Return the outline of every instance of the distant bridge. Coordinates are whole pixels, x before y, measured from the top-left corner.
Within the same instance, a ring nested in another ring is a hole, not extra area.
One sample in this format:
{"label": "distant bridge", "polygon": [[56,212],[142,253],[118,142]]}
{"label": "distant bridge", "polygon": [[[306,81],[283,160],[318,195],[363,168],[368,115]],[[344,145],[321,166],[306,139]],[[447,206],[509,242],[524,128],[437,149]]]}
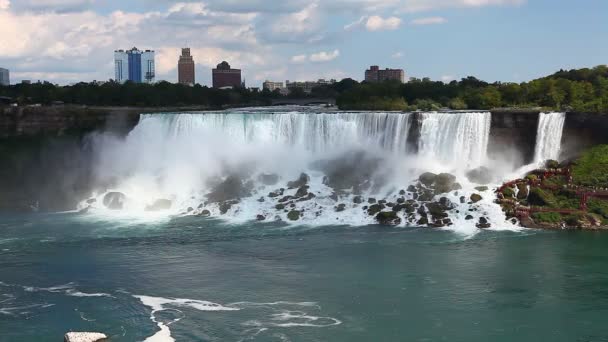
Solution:
{"label": "distant bridge", "polygon": [[303,106],[318,105],[335,105],[336,103],[335,99],[331,98],[315,98],[293,99],[288,99],[282,98],[280,99],[273,99],[271,103],[272,106],[289,105],[299,105]]}

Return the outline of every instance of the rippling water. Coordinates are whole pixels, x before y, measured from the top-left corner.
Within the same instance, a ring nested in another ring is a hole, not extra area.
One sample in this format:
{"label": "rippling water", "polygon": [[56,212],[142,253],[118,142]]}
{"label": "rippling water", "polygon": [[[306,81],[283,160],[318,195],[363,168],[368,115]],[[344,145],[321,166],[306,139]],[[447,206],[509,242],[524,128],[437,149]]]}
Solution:
{"label": "rippling water", "polygon": [[539,341],[608,341],[608,327],[604,321],[608,311],[608,235],[583,232],[481,232],[473,237],[425,228],[345,227],[288,227],[276,223],[230,225],[214,220],[184,217],[150,222],[125,221],[96,221],[90,217],[67,213],[63,214],[0,217],[0,341],[59,341],[66,331],[99,331],[110,335],[112,341],[313,341]]}

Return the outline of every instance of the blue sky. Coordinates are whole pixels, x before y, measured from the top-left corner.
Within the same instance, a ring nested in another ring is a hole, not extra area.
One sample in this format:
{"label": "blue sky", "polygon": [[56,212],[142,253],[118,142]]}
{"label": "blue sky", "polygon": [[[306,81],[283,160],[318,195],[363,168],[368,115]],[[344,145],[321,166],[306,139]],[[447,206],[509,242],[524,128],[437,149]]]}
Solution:
{"label": "blue sky", "polygon": [[377,64],[383,67],[404,68],[407,76],[424,77],[446,81],[472,75],[488,81],[525,81],[551,73],[562,68],[590,67],[608,62],[608,0],[557,1],[552,0],[283,0],[279,2],[266,0],[209,0],[205,1],[137,0],[0,0],[0,67],[10,68],[13,83],[22,79],[45,80],[66,85],[77,81],[106,80],[113,77],[113,50],[135,46],[156,51],[157,79],[176,81],[176,66],[180,46],[191,46],[197,66],[197,82],[210,84],[210,68],[223,60],[242,70],[249,86],[259,86],[264,79],[280,81],[351,77],[360,80],[368,65]]}

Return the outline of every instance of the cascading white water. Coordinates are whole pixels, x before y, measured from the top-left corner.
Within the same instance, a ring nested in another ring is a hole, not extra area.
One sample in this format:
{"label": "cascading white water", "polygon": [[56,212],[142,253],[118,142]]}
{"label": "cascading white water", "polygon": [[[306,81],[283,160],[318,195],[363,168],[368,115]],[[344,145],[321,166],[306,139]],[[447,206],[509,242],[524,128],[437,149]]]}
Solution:
{"label": "cascading white water", "polygon": [[[302,221],[314,224],[367,224],[376,222],[354,199],[356,189],[351,186],[338,190],[326,183],[327,176],[333,171],[333,181],[356,182],[362,186],[361,194],[365,197],[378,197],[393,201],[404,196],[404,190],[424,171],[455,173],[465,189],[457,193],[445,194],[453,203],[462,203],[461,196],[469,196],[476,185],[467,183],[464,172],[485,163],[491,118],[491,113],[421,113],[419,151],[416,155],[409,151],[408,140],[412,113],[294,111],[290,112],[271,112],[266,109],[188,114],[143,114],[139,123],[124,140],[102,135],[94,137],[93,144],[97,162],[97,180],[101,187],[94,201],[81,204],[116,216],[103,205],[104,194],[113,191],[124,193],[127,199],[122,212],[146,215],[146,208],[159,199],[169,199],[172,204],[170,214],[199,213],[204,209],[210,210],[211,214],[239,221],[250,220],[260,214],[269,220],[279,217],[285,221],[288,208],[277,210],[278,198],[268,198],[270,193],[284,187],[286,196],[294,196],[297,189],[288,189],[287,183],[305,172],[310,176],[309,191],[315,195],[313,200],[291,202],[291,207],[302,211]],[[251,181],[251,194],[239,199],[239,203],[223,215],[217,202],[205,204],[211,191],[229,175],[239,174],[244,184]],[[471,214],[501,217],[500,208],[486,208],[473,214],[466,207],[451,218],[461,226],[475,230],[475,223],[464,217]],[[275,174],[280,181],[272,185],[265,184],[259,177],[265,174]],[[491,195],[478,205],[492,205]],[[334,210],[339,203],[345,204],[343,211]],[[340,192],[340,199],[335,199],[335,192]],[[331,164],[318,164],[323,159]],[[406,198],[414,199],[411,192]]]}
{"label": "cascading white water", "polygon": [[446,162],[452,164],[457,164],[467,168],[472,168],[480,166],[486,161],[486,155],[489,139],[491,120],[491,113],[487,112],[479,113],[471,112],[473,113],[424,113],[423,117],[420,141],[420,147],[419,154],[436,160],[440,162]]}
{"label": "cascading white water", "polygon": [[540,113],[537,131],[534,162],[537,164],[541,163],[549,159],[556,160],[559,158],[561,147],[561,143],[563,130],[566,114],[564,113],[550,112],[552,113]]}

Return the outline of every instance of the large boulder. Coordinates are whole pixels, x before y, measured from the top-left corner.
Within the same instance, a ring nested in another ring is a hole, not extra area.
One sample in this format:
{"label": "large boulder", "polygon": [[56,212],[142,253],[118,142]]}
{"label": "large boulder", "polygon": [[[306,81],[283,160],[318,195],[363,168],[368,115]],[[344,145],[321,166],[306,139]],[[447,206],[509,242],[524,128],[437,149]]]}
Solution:
{"label": "large boulder", "polygon": [[436,174],[429,172],[428,172],[421,174],[419,177],[419,181],[426,186],[430,186],[434,184],[437,176]]}
{"label": "large boulder", "polygon": [[379,212],[375,217],[377,222],[383,225],[398,225],[401,223],[401,219],[397,214],[397,212],[393,211],[382,211],[384,212]]}
{"label": "large boulder", "polygon": [[544,164],[546,169],[556,169],[560,167],[560,163],[558,161],[554,160],[546,160]]}
{"label": "large boulder", "polygon": [[491,170],[486,167],[482,166],[475,169],[473,169],[467,172],[466,175],[467,178],[470,182],[480,184],[488,184],[492,182],[494,177],[493,176]]}
{"label": "large boulder", "polygon": [[470,196],[470,200],[474,203],[476,203],[482,200],[483,198],[482,196],[476,193],[475,193]]}
{"label": "large boulder", "polygon": [[230,200],[238,199],[243,197],[247,197],[251,195],[251,183],[244,183],[240,177],[236,175],[230,175],[222,182],[218,184],[213,188],[211,192],[207,194],[207,198],[210,203],[222,202]]}
{"label": "large boulder", "polygon": [[287,214],[287,218],[292,221],[296,221],[300,218],[301,214],[301,212],[296,210],[292,210]]}
{"label": "large boulder", "polygon": [[440,173],[435,179],[435,194],[445,193],[449,192],[453,190],[457,190],[461,188],[459,184],[456,187],[456,178],[454,175],[447,173]]}
{"label": "large boulder", "polygon": [[104,196],[103,201],[104,206],[109,209],[114,210],[122,210],[126,201],[126,195],[120,192],[109,192]]}
{"label": "large boulder", "polygon": [[148,205],[145,207],[145,211],[157,211],[168,210],[171,208],[172,204],[171,200],[165,199],[157,199],[152,205]]}
{"label": "large boulder", "polygon": [[383,183],[381,179],[375,176],[380,167],[381,159],[364,151],[352,151],[344,154],[337,158],[329,160],[322,160],[318,162],[313,166],[326,174],[323,183],[327,186],[335,190],[348,190],[352,189],[353,194],[359,195],[371,186],[372,182],[376,185]]}

